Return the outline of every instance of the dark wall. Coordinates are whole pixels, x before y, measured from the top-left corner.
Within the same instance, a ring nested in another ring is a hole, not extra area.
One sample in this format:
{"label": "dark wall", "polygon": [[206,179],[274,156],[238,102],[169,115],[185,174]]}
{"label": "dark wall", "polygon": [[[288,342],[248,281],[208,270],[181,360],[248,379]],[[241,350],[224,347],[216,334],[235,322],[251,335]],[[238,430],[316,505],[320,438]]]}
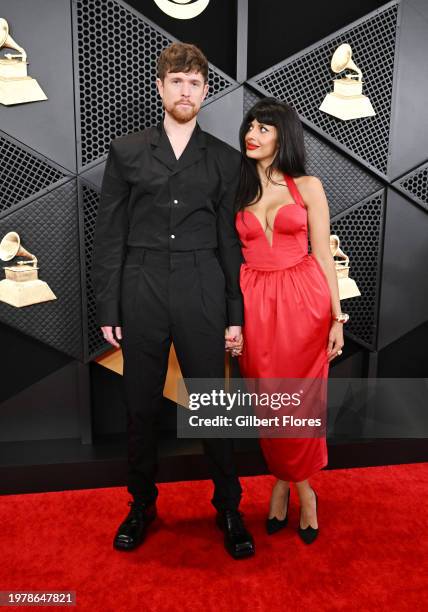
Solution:
{"label": "dark wall", "polygon": [[[383,0],[359,0],[359,2],[346,2],[335,0],[325,3],[314,0],[299,3],[280,0],[249,0],[248,78],[299,51],[364,15],[387,3]],[[143,0],[129,0],[128,4],[153,21],[172,35],[185,42],[191,42],[197,45],[205,52],[210,62],[234,78],[236,77],[236,48],[237,0],[212,0],[205,11],[197,17],[189,21],[173,19],[162,12],[153,1]]]}
{"label": "dark wall", "polygon": [[2,351],[0,398],[0,404],[9,398],[70,363],[72,358],[50,347],[43,343],[0,322],[0,344]]}
{"label": "dark wall", "polygon": [[172,35],[183,42],[189,42],[195,44],[203,50],[210,62],[232,77],[236,78],[236,43],[237,11],[237,0],[212,0],[202,14],[190,20],[180,20],[172,18],[163,13],[152,0],[128,0],[128,4]]}
{"label": "dark wall", "polygon": [[249,0],[248,77],[252,77],[273,65],[302,50],[348,24],[387,3],[381,0],[360,0],[356,2],[346,2],[342,0],[331,0],[327,2],[321,2],[317,0],[306,0],[302,2],[297,2],[270,0]]}

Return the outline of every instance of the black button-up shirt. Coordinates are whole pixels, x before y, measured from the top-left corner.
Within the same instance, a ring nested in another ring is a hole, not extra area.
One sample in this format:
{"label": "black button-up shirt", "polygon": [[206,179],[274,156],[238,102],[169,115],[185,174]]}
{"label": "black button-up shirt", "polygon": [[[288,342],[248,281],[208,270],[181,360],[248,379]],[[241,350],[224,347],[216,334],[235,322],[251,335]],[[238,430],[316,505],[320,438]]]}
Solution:
{"label": "black button-up shirt", "polygon": [[209,248],[218,249],[219,260],[225,275],[229,325],[240,325],[243,321],[242,295],[239,286],[239,271],[243,260],[234,222],[234,200],[239,179],[240,153],[230,146],[196,126],[182,156],[177,160],[162,123],[158,126],[113,140],[110,147],[103,180],[95,232],[92,271],[97,310],[97,321],[100,326],[121,324],[120,305],[122,267],[128,245],[163,251],[190,251]]}

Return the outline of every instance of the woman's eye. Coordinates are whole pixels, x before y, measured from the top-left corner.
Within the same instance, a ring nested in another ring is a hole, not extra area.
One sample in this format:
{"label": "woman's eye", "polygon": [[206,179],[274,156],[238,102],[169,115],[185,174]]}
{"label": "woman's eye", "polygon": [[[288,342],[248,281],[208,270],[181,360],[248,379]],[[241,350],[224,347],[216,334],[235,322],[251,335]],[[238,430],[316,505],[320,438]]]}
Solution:
{"label": "woman's eye", "polygon": [[260,129],[261,132],[268,132],[268,131],[263,125]]}

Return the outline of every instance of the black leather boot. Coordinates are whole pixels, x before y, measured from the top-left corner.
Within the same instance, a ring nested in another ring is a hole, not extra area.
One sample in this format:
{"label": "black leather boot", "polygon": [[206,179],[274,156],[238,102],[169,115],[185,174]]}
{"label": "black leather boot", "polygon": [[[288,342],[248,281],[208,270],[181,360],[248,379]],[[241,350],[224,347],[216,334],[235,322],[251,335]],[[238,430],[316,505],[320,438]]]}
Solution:
{"label": "black leather boot", "polygon": [[216,522],[218,526],[224,533],[224,544],[226,549],[233,558],[238,559],[249,557],[255,554],[255,547],[254,540],[244,524],[241,512],[237,510],[224,510],[217,513]]}
{"label": "black leather boot", "polygon": [[156,503],[147,504],[134,502],[129,501],[128,504],[131,508],[129,514],[119,527],[115,536],[113,544],[114,548],[118,550],[124,550],[128,551],[134,549],[142,543],[146,535],[148,527],[152,521],[156,518]]}

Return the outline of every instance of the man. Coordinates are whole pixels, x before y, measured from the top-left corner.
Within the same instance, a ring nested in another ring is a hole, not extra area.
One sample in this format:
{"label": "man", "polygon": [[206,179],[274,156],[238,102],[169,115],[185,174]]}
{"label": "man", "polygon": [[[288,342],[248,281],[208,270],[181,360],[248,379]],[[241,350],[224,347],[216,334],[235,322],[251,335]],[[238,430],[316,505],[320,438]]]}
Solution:
{"label": "man", "polygon": [[[158,126],[116,139],[111,144],[103,181],[94,245],[93,278],[97,304],[97,320],[106,339],[115,347],[121,339],[124,359],[124,380],[128,418],[128,491],[133,497],[130,512],[115,534],[114,547],[119,550],[132,550],[144,540],[148,526],[155,518],[158,491],[155,482],[157,455],[154,421],[164,386],[170,346],[173,341],[184,378],[223,378],[225,341],[227,349],[239,351],[242,341],[241,327],[243,314],[242,297],[239,287],[239,273],[242,257],[234,225],[234,198],[239,176],[240,154],[228,145],[201,130],[196,122],[196,116],[207,93],[208,62],[201,51],[193,45],[174,43],[162,52],[159,59],[157,85],[165,111],[164,121]],[[208,439],[203,441],[215,486],[212,502],[217,511],[217,524],[224,532],[225,547],[235,559],[254,555],[254,543],[238,511],[241,489],[234,465],[232,440]]]}

